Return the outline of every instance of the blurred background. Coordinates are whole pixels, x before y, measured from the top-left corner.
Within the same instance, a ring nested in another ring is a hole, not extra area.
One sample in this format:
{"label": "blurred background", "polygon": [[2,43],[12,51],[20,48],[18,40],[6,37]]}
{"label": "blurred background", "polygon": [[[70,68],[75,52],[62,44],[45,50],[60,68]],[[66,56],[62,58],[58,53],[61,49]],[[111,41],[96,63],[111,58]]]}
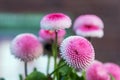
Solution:
{"label": "blurred background", "polygon": [[[0,0],[0,77],[5,77],[6,80],[18,80],[18,75],[20,74],[24,74],[22,70],[23,70],[23,63],[16,59],[10,54],[10,50],[9,48],[11,40],[18,34],[21,33],[27,33],[25,32],[33,33],[38,36],[38,32],[40,28],[39,26],[39,22],[43,15],[53,12],[61,12],[66,14],[70,16],[71,17],[73,22],[79,15],[84,14],[94,14],[100,17],[103,21],[105,25],[105,26],[104,30],[105,34],[103,38],[99,39],[96,38],[92,39],[92,42],[94,46],[96,54],[96,59],[97,59],[104,62],[112,62],[116,63],[120,65],[120,30],[120,0]],[[44,72],[45,72],[44,67],[42,60],[44,60],[43,58],[39,58],[42,59],[38,61],[36,60],[33,64],[31,61],[30,65],[32,65],[29,69],[31,70],[34,66],[40,65],[38,68]],[[69,31],[71,33],[72,30]],[[70,35],[72,35],[71,34],[67,34]]]}

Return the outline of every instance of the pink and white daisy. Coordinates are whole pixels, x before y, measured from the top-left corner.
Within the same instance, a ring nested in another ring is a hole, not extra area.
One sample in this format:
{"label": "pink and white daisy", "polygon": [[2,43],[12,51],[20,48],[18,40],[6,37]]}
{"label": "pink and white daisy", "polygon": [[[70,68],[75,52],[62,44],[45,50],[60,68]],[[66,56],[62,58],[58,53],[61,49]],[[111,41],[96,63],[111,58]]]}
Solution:
{"label": "pink and white daisy", "polygon": [[82,15],[77,18],[74,23],[73,28],[76,34],[84,37],[96,37],[100,38],[103,37],[104,33],[103,30],[104,26],[103,22],[98,16],[94,15],[88,15],[90,14],[86,15]]}
{"label": "pink and white daisy", "polygon": [[110,63],[105,63],[104,66],[107,71],[110,75],[114,77],[115,80],[120,80],[120,66],[116,65],[118,64]]}
{"label": "pink and white daisy", "polygon": [[61,44],[60,49],[61,53],[60,53],[62,57],[68,64],[69,65],[80,71],[83,69],[85,69],[91,64],[94,59],[95,56],[94,49],[91,43],[86,39],[82,37],[78,36],[71,36],[69,37],[64,40],[63,41]]}
{"label": "pink and white daisy", "polygon": [[[45,42],[50,42],[55,40],[55,31],[49,30],[40,29],[39,33],[39,37]],[[60,44],[64,38],[66,33],[66,31],[64,30],[57,30],[57,35],[58,39],[56,40],[58,40],[58,44]]]}
{"label": "pink and white daisy", "polygon": [[53,13],[49,14],[43,17],[40,23],[41,29],[52,30],[56,30],[68,28],[71,26],[71,19],[66,15],[62,13]]}
{"label": "pink and white daisy", "polygon": [[26,62],[31,61],[35,58],[39,57],[40,55],[41,53],[42,55],[43,49],[42,44],[41,44],[36,36],[32,34],[28,33],[23,33],[25,34],[20,34],[14,38],[11,44],[11,51],[14,56],[20,59],[21,59],[21,60]]}
{"label": "pink and white daisy", "polygon": [[86,80],[110,80],[110,76],[107,72],[107,71],[104,67],[102,63],[98,61],[94,61],[86,70]]}

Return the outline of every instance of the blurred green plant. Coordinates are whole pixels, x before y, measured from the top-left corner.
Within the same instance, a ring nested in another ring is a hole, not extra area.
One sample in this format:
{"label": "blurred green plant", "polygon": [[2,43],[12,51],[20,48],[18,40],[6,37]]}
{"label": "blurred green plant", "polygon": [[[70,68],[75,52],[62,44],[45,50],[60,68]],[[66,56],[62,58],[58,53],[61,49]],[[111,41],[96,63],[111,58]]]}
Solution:
{"label": "blurred green plant", "polygon": [[20,33],[29,32],[37,34],[35,33],[38,32],[39,28],[39,22],[43,15],[44,14],[39,13],[41,14],[35,13],[18,13],[20,14],[14,13],[0,13],[0,34],[5,35],[6,36],[12,34],[10,35],[15,35]]}

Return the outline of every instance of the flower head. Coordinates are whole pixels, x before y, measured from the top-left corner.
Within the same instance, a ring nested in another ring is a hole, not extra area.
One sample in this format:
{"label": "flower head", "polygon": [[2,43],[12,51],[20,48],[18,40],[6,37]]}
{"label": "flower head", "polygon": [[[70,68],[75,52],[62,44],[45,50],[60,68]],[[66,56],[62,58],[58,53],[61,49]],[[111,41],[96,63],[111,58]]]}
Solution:
{"label": "flower head", "polygon": [[107,71],[104,67],[102,63],[98,61],[94,61],[93,64],[92,64],[87,68],[86,73],[86,80],[110,80],[110,76],[107,72]]}
{"label": "flower head", "polygon": [[87,40],[85,38],[78,36],[71,36],[69,37],[64,40],[63,41],[61,44],[60,49],[61,53],[60,53],[63,58],[68,64],[76,69],[80,70],[85,69],[91,64],[94,59],[95,54],[94,51],[92,44]]}
{"label": "flower head", "polygon": [[105,63],[104,66],[109,74],[113,76],[115,80],[120,80],[120,66],[116,65],[118,64],[110,63]]}
{"label": "flower head", "polygon": [[76,34],[81,36],[88,37],[98,37],[99,38],[103,37],[103,33],[104,35],[103,31],[104,25],[102,21],[98,16],[94,15],[82,15],[80,16],[75,20],[74,25],[73,27]]}
{"label": "flower head", "polygon": [[20,34],[14,38],[11,44],[11,51],[13,55],[16,55],[14,56],[21,59],[21,60],[26,62],[31,61],[35,58],[37,58],[41,53],[42,55],[43,50],[42,45],[39,41],[35,35],[28,33],[23,33],[25,34]]}
{"label": "flower head", "polygon": [[[55,31],[49,30],[40,29],[39,33],[40,39],[41,37],[43,41],[46,42],[50,42],[55,40]],[[57,30],[58,42],[58,44],[60,44],[64,38],[64,37],[66,33],[66,31],[64,30]]]}
{"label": "flower head", "polygon": [[66,15],[62,13],[52,13],[50,14],[49,14],[43,17],[43,18],[40,23],[41,29],[52,30],[56,30],[68,28],[71,26],[71,19]]}

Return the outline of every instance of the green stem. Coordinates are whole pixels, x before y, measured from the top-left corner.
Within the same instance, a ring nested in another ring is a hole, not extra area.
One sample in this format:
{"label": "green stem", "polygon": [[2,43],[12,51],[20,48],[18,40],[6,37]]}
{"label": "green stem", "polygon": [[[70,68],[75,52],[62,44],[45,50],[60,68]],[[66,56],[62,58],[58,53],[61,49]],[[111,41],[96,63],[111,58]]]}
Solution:
{"label": "green stem", "polygon": [[27,62],[24,62],[25,72],[25,77],[27,77]]}
{"label": "green stem", "polygon": [[86,80],[86,76],[85,75],[86,73],[83,69],[82,74],[83,78]]}
{"label": "green stem", "polygon": [[48,57],[47,68],[47,74],[49,74],[49,70],[50,64],[50,55],[48,53]]}
{"label": "green stem", "polygon": [[[54,71],[57,67],[57,39],[58,37],[57,30],[55,30],[55,39],[53,44],[52,45],[52,50],[54,58]],[[55,73],[54,74],[53,79],[55,80],[55,76],[57,76],[57,72]]]}
{"label": "green stem", "polygon": [[55,30],[55,69],[57,66],[57,57],[58,53],[57,49],[58,45],[57,47],[58,42],[57,44],[58,40],[58,37],[57,30]]}
{"label": "green stem", "polygon": [[52,72],[49,74],[50,76],[61,68],[67,64],[65,62],[64,64],[58,67]]}

